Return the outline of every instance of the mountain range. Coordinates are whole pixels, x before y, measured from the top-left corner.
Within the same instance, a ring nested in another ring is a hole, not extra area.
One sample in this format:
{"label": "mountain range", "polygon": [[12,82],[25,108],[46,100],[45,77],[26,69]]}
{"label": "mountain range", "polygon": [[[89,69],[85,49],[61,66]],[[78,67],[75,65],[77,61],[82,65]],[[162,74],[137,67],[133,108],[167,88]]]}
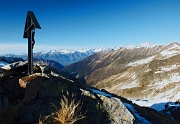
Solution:
{"label": "mountain range", "polygon": [[88,85],[93,86],[100,89],[104,89],[110,92],[124,97],[140,105],[153,108],[160,111],[164,109],[166,104],[174,103],[180,102],[180,44],[176,42],[166,45],[157,45],[145,44],[140,46],[132,47],[121,47],[115,50],[111,50],[94,54],[80,61],[67,66],[62,70],[72,74],[78,78],[85,79]]}
{"label": "mountain range", "polygon": [[[112,49],[110,48],[97,47],[93,48],[86,48],[75,50],[63,50],[65,49],[57,50],[51,50],[48,52],[40,52],[34,53],[33,57],[37,59],[53,60],[54,61],[58,62],[64,66],[66,66],[76,62],[80,61],[89,56],[95,54],[99,52],[103,52],[111,50],[116,50],[122,48],[120,47],[116,47]],[[130,49],[142,47],[153,47],[154,45],[155,44],[151,44],[146,42],[147,43],[143,43],[137,46],[126,46],[126,48]],[[27,55],[24,55],[19,57],[22,57],[20,58],[27,59]]]}
{"label": "mountain range", "polygon": [[[63,49],[59,50],[51,50],[48,52],[43,51],[34,53],[33,56],[36,59],[52,60],[61,64],[64,66],[66,66],[73,63],[77,62],[84,59],[85,58],[89,56],[99,52],[103,52],[111,50],[117,50],[123,48],[131,49],[136,48],[146,47],[147,48],[155,46],[156,45],[152,44],[146,42],[136,46],[129,46],[123,47],[125,46],[120,46],[112,48],[95,47],[93,48],[86,48],[75,50],[67,50]],[[10,57],[19,57],[25,60],[27,60],[27,54],[6,54],[1,56]]]}
{"label": "mountain range", "polygon": [[[65,49],[57,50],[50,50],[49,52],[41,51],[43,52],[38,52],[33,54],[33,58],[37,59],[52,60],[61,64],[64,66],[68,65],[81,60],[91,55],[101,51],[105,51],[109,50],[109,48],[97,47],[95,48],[87,48],[76,50],[63,50]],[[11,57],[20,57],[24,59],[25,60],[27,60],[27,54],[6,54],[2,56]]]}

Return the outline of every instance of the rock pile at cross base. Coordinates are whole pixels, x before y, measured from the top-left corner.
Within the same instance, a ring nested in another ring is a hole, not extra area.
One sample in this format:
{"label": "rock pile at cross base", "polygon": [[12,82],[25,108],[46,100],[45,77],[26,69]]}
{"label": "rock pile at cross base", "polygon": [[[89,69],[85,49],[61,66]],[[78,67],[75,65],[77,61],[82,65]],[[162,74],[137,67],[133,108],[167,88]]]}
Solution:
{"label": "rock pile at cross base", "polygon": [[[164,124],[168,123],[172,123],[176,124],[176,121],[173,121],[170,117],[165,115],[161,115],[157,112],[148,108],[142,108],[121,97],[111,94],[105,91],[101,91],[87,86],[85,82],[71,77],[62,76],[57,70],[50,67],[45,66],[41,65],[34,65],[34,73],[28,76],[27,73],[27,62],[17,62],[0,68],[0,124],[10,124],[14,123],[21,124],[37,124],[39,121],[39,119],[42,119],[44,124],[53,123],[50,121],[43,118],[55,114],[56,110],[52,105],[52,104],[60,108],[59,102],[63,95],[70,94],[74,94],[75,101],[81,101],[82,102],[80,113],[86,117],[76,122],[78,124],[134,124],[143,122],[139,120],[137,116],[125,106],[125,103],[131,104],[135,108],[139,109],[142,113],[146,111],[150,112],[153,115],[145,115],[144,117],[150,122],[154,123],[158,123],[162,122]],[[74,96],[67,96],[68,100],[69,99]],[[144,115],[140,114],[142,117]]]}

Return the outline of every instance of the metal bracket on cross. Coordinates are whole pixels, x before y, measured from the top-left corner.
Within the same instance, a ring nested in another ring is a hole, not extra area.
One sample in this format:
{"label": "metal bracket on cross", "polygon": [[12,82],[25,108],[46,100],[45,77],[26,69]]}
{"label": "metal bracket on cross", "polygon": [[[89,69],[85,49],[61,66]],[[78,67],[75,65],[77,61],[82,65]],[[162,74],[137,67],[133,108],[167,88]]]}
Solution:
{"label": "metal bracket on cross", "polygon": [[35,34],[35,28],[41,29],[41,28],[33,12],[32,11],[28,11],[27,14],[25,25],[23,38],[28,38],[28,75],[32,74],[33,72],[33,50],[35,42],[34,36]]}

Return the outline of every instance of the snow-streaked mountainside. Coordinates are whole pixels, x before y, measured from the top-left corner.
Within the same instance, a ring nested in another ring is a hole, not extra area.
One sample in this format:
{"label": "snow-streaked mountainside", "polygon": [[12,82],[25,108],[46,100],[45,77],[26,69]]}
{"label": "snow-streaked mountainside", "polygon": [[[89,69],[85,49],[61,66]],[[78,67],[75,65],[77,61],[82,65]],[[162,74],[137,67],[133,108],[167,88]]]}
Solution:
{"label": "snow-streaked mountainside", "polygon": [[67,72],[72,73],[79,78],[84,78],[88,84],[101,89],[101,88],[129,99],[138,104],[144,106],[153,108],[159,111],[165,109],[165,105],[173,106],[175,102],[176,103],[180,102],[180,43],[175,42],[166,46],[158,45],[154,45],[146,43],[138,46],[128,47],[122,47],[116,50],[108,51],[103,53],[99,53],[86,58],[82,61],[73,64],[68,66],[63,70]]}

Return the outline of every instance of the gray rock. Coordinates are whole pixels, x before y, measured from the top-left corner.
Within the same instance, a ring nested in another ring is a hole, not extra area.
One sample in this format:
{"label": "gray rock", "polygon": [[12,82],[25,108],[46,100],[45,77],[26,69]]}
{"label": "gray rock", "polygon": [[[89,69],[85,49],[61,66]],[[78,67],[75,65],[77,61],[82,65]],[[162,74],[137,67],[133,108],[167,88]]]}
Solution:
{"label": "gray rock", "polygon": [[112,124],[134,124],[135,120],[135,118],[131,113],[122,102],[120,99],[113,97],[109,98],[101,95],[100,98],[103,102],[103,105],[105,109],[110,115],[112,122]]}
{"label": "gray rock", "polygon": [[136,123],[136,119],[126,107],[119,98],[113,97],[109,97],[99,94],[92,94],[90,91],[84,90],[81,89],[82,93],[82,95],[88,96],[94,99],[98,99],[101,100],[102,103],[101,103],[106,111],[108,112],[111,122],[111,124],[132,124]]}
{"label": "gray rock", "polygon": [[40,73],[36,73],[28,76],[22,77],[24,78],[19,79],[19,83],[21,87],[26,88],[25,91],[24,101],[26,104],[30,104],[29,103],[32,99],[36,98],[38,92],[42,83],[42,77]]}

